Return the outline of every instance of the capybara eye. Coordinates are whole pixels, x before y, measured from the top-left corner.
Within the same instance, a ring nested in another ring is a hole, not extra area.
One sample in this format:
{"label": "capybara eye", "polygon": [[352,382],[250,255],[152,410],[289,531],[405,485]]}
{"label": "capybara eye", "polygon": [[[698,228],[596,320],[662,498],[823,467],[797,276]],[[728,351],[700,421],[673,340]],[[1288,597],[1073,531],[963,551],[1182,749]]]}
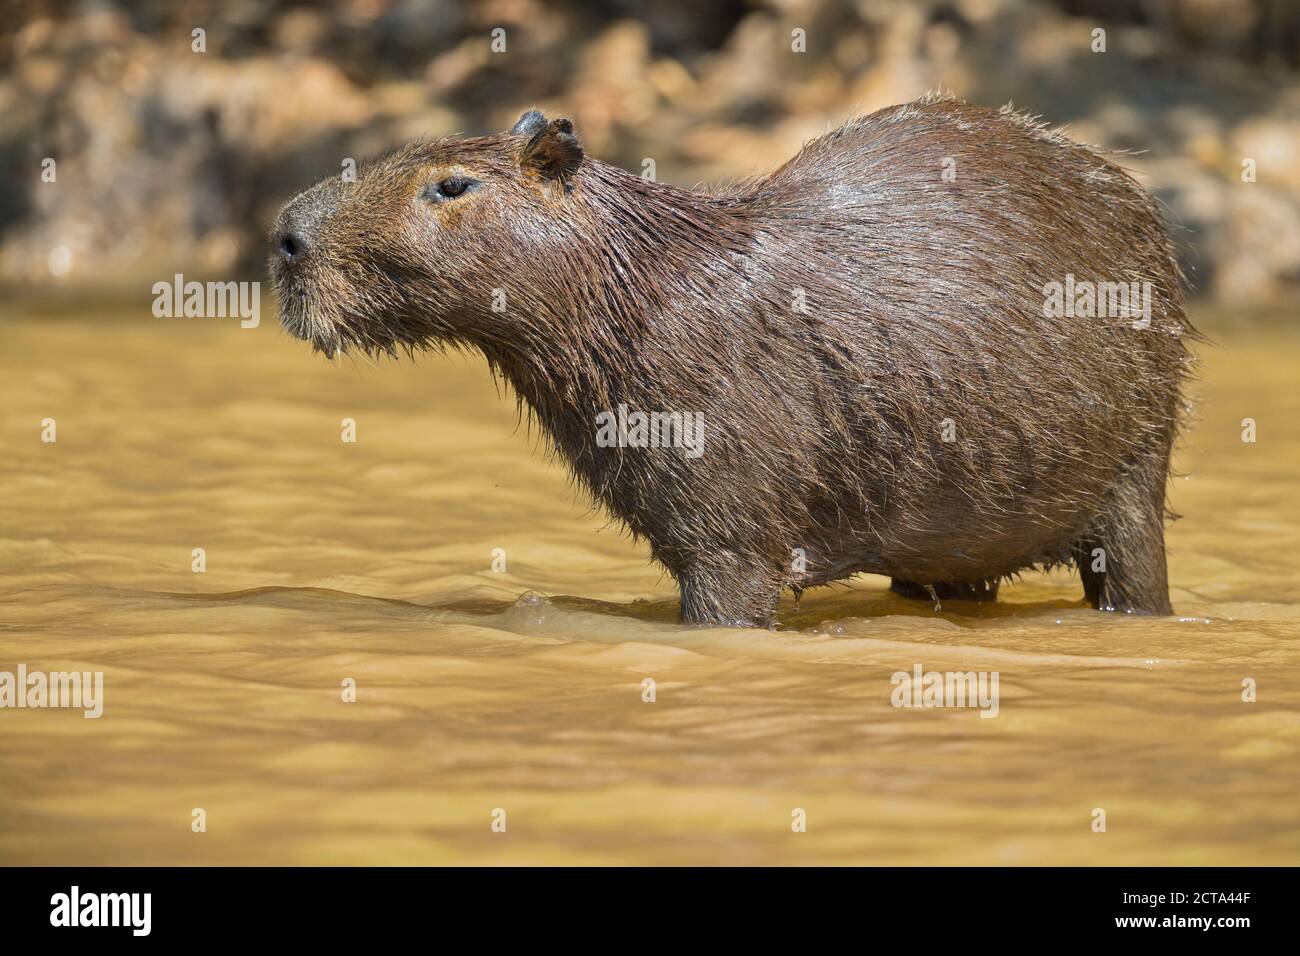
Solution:
{"label": "capybara eye", "polygon": [[452,177],[439,182],[436,187],[436,198],[444,199],[457,197],[468,191],[475,181],[462,177]]}

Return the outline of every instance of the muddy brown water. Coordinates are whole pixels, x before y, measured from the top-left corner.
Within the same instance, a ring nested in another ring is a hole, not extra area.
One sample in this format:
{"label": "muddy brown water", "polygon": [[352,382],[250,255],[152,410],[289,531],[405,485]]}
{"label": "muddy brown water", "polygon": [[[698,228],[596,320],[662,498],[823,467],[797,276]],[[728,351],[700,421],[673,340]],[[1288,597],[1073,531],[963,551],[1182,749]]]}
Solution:
{"label": "muddy brown water", "polygon": [[[1300,862],[1300,514],[1295,475],[1300,466],[1300,336],[1263,328],[1214,331],[1219,347],[1203,349],[1200,420],[1182,442],[1168,541],[1175,619],[1105,616],[1083,608],[1078,580],[1065,573],[1025,575],[996,606],[930,605],[893,598],[875,576],[785,602],[778,632],[680,627],[672,582],[569,486],[565,472],[537,449],[480,362],[460,357],[332,365],[281,334],[272,317],[249,330],[230,320],[139,319],[92,309],[38,316],[12,305],[0,317],[0,671],[102,671],[103,717],[68,709],[0,709],[0,863],[994,863],[1172,864]],[[969,708],[894,708],[891,674],[924,670],[998,672],[1001,691],[996,719]],[[1257,420],[1257,442],[1242,442],[1242,418]],[[54,419],[57,442],[42,442],[42,420]],[[346,418],[356,420],[356,443],[340,440]],[[342,701],[345,680],[356,681],[356,702]],[[207,832],[193,832],[194,810],[202,808]]]}

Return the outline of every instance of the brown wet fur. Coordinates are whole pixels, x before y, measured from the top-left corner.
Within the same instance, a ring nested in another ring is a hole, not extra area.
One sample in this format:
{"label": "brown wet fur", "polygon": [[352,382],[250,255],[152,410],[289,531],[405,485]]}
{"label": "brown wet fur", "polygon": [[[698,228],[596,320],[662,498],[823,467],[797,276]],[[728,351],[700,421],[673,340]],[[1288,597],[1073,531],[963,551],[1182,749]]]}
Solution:
{"label": "brown wet fur", "polygon": [[[1020,115],[934,97],[857,118],[807,145],[779,170],[715,193],[693,192],[646,180],[583,155],[571,124],[530,113],[507,135],[407,145],[365,168],[355,184],[327,179],[287,204],[272,235],[299,230],[308,250],[293,266],[272,255],[285,326],[323,351],[385,353],[444,347],[477,349],[510,385],[582,485],[642,540],[679,582],[684,620],[770,626],[781,590],[825,584],[865,571],[889,575],[903,594],[991,601],[999,580],[1026,569],[1075,564],[1094,608],[1170,614],[1163,539],[1168,462],[1183,411],[1181,388],[1192,366],[1178,270],[1155,202],[1130,176],[1102,156]],[[692,460],[680,449],[598,448],[596,416],[623,403],[633,410],[695,412],[703,415],[705,452]],[[1152,283],[1150,327],[1122,318],[1044,318],[1044,285],[1075,280]],[[478,184],[456,199],[428,202],[426,188],[460,171]],[[955,161],[956,181],[941,178],[948,157]],[[945,419],[954,424],[956,441],[943,441]]]}

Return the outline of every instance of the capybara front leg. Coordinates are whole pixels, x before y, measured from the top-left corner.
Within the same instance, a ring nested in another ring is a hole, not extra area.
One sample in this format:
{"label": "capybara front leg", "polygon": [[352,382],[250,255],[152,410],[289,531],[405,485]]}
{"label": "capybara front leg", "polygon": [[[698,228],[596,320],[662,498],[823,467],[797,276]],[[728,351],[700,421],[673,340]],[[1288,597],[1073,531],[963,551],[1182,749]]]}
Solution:
{"label": "capybara front leg", "polygon": [[1089,531],[1073,547],[1074,559],[1080,571],[1087,601],[1099,610],[1161,615],[1174,613],[1169,599],[1163,530],[1163,491],[1158,495],[1138,488],[1117,490],[1107,511],[1093,520]]}
{"label": "capybara front leg", "polygon": [[769,627],[773,622],[781,588],[780,576],[769,569],[747,562],[734,552],[726,552],[717,557],[693,563],[679,578],[682,619],[688,623],[706,623],[736,626]]}

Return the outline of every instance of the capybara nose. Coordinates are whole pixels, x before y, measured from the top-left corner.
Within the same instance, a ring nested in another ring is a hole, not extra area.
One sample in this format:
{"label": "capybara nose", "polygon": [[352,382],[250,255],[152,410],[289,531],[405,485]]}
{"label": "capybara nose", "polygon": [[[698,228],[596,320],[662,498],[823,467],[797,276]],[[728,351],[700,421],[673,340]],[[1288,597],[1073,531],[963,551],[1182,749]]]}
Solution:
{"label": "capybara nose", "polygon": [[316,245],[321,225],[330,215],[334,207],[334,199],[331,188],[322,184],[295,197],[280,213],[271,232],[272,255],[288,266],[296,266],[309,256]]}
{"label": "capybara nose", "polygon": [[282,260],[290,264],[297,263],[306,256],[308,249],[308,243],[301,233],[290,229],[281,229],[275,237],[275,250]]}

